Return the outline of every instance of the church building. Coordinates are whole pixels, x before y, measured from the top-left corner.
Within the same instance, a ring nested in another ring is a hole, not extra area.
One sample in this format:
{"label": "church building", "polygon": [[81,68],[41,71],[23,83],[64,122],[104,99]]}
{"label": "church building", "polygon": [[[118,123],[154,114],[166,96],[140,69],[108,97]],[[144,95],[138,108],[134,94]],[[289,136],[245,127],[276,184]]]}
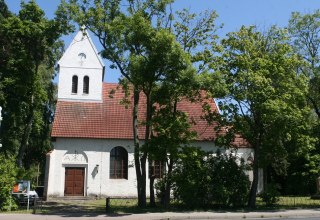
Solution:
{"label": "church building", "polygon": [[[80,30],[76,35],[58,63],[59,67],[58,98],[52,131],[53,149],[47,155],[45,185],[45,194],[46,198],[55,197],[76,196],[87,197],[102,196],[137,197],[137,186],[134,162],[134,153],[132,121],[132,106],[127,108],[121,102],[125,95],[121,87],[115,83],[103,83],[105,69],[104,64],[86,30]],[[202,118],[203,114],[201,103],[192,103],[182,100],[178,105],[179,109],[187,113],[189,117],[194,123],[192,129],[197,132],[198,137],[192,144],[208,151],[217,151],[213,141],[216,136],[214,129]],[[234,143],[238,146],[237,155],[246,160],[252,156],[252,149],[246,147],[244,142],[241,138],[237,138]],[[139,118],[143,120],[145,113],[145,100],[142,96],[139,106]],[[212,109],[218,110],[214,100],[209,100]],[[139,130],[139,137],[144,137],[142,126]],[[155,172],[161,172],[159,167]],[[149,189],[147,180],[147,190]]]}

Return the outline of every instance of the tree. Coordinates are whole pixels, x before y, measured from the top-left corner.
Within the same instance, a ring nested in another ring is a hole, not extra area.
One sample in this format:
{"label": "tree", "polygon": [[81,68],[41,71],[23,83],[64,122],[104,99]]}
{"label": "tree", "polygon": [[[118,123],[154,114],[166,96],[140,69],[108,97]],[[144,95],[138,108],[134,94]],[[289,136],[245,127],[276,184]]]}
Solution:
{"label": "tree", "polygon": [[[58,56],[61,54],[59,48],[61,45],[59,38],[62,33],[67,33],[67,29],[54,20],[50,20],[46,19],[44,13],[33,0],[26,3],[21,3],[21,9],[18,15],[14,15],[9,13],[2,13],[0,25],[1,46],[0,59],[1,64],[0,69],[0,104],[3,108],[4,119],[2,124],[3,128],[1,132],[3,143],[3,149],[6,153],[15,156],[19,167],[29,167],[32,160],[39,162],[43,162],[44,156],[50,147],[49,127],[50,121],[49,110],[49,106],[53,105],[54,89],[52,82],[54,71],[53,67]],[[26,151],[33,157],[25,160]],[[34,152],[39,151],[41,157]]]}
{"label": "tree", "polygon": [[[170,193],[172,185],[171,177],[173,169],[179,157],[178,152],[188,145],[196,136],[195,132],[190,131],[192,120],[180,110],[177,107],[181,101],[196,102],[199,104],[206,98],[208,94],[205,95],[201,89],[207,88],[204,84],[208,83],[205,76],[215,57],[213,54],[217,51],[216,38],[217,40],[215,21],[217,15],[215,11],[206,11],[198,15],[185,9],[176,13],[176,18],[172,15],[162,17],[159,26],[168,27],[173,33],[185,52],[189,55],[194,69],[190,69],[181,73],[178,78],[168,78],[158,83],[159,88],[154,93],[154,101],[162,107],[155,109],[152,124],[154,135],[151,140],[149,158],[149,163],[152,163],[152,159],[157,158],[157,160],[165,161],[168,169],[165,171],[164,179],[160,181],[163,183],[163,205],[168,206],[170,202]],[[154,179],[150,176],[150,201],[152,201],[154,189],[153,187]],[[194,74],[195,70],[198,74]]]}
{"label": "tree", "polygon": [[309,109],[306,107],[304,97],[306,90],[306,78],[296,73],[296,70],[301,63],[297,56],[292,52],[292,48],[287,43],[288,38],[285,31],[277,28],[273,27],[264,34],[257,31],[255,27],[250,27],[243,27],[237,32],[229,33],[222,43],[224,50],[221,57],[221,65],[218,69],[227,85],[228,93],[225,100],[220,102],[220,108],[225,117],[225,121],[228,126],[228,132],[235,134],[240,134],[254,150],[253,175],[253,179],[248,202],[248,207],[255,207],[258,182],[258,174],[259,168],[263,168],[270,165],[280,173],[285,173],[287,165],[287,152],[284,144],[289,140],[292,133],[291,127],[299,126],[304,119],[304,115],[309,113]]}
{"label": "tree", "polygon": [[5,0],[0,0],[0,17],[1,19],[6,18],[11,15],[10,11],[9,11],[7,6],[5,2],[3,1]]}
{"label": "tree", "polygon": [[309,193],[313,193],[315,189],[314,185],[315,179],[319,174],[320,170],[318,165],[320,161],[320,126],[320,97],[319,93],[320,87],[320,54],[319,56],[320,48],[320,10],[317,10],[312,13],[304,15],[298,12],[292,13],[288,26],[288,30],[291,38],[291,44],[295,51],[304,62],[304,65],[302,65],[298,68],[297,73],[305,75],[308,79],[308,92],[306,96],[308,103],[313,110],[313,115],[315,116],[309,118],[309,124],[311,128],[310,136],[312,136],[314,140],[313,146],[306,148],[301,155],[294,157],[295,161],[296,162],[291,164],[301,164],[297,167],[293,167],[293,170],[292,174],[297,178],[304,179],[310,179],[304,183],[308,182],[309,187],[300,187]]}
{"label": "tree", "polygon": [[193,13],[186,9],[182,9],[184,10],[176,12],[177,16],[172,20],[173,24],[172,30],[175,35],[177,40],[181,45],[184,51],[188,53],[191,57],[191,61],[196,69],[198,74],[203,74],[210,69],[209,65],[210,66],[214,65],[214,61],[216,57],[213,54],[220,51],[219,46],[217,42],[218,37],[216,33],[217,29],[223,27],[215,25],[216,18],[219,17],[215,11],[206,11],[199,14]]}
{"label": "tree", "polygon": [[[157,83],[168,78],[174,79],[178,77],[181,72],[189,68],[190,64],[189,58],[182,49],[168,29],[153,24],[153,20],[158,18],[165,14],[166,6],[173,1],[169,0],[133,1],[127,1],[127,7],[120,6],[120,1],[105,1],[99,0],[92,4],[86,1],[69,1],[69,4],[64,3],[68,8],[73,19],[81,25],[84,25],[97,36],[103,48],[101,55],[112,62],[111,68],[117,68],[123,76],[121,82],[125,88],[130,88],[133,93],[133,111],[134,157],[137,180],[138,202],[140,207],[146,206],[146,162],[148,154],[149,142],[151,134],[151,123],[154,100],[153,99],[153,93],[157,87]],[[143,122],[145,129],[143,146],[139,143],[138,128],[139,123],[138,112],[138,107],[140,100],[140,94],[144,95],[146,99],[146,116]],[[127,83],[129,87],[125,86]]]}
{"label": "tree", "polygon": [[313,14],[308,14],[302,15],[298,12],[293,12],[291,18],[289,21],[288,28],[292,41],[292,45],[295,50],[306,63],[307,65],[300,66],[299,71],[310,79],[309,84],[309,92],[307,95],[307,97],[316,114],[320,119],[320,99],[319,92],[320,80],[319,75],[320,58],[319,54],[320,48],[320,10],[316,10]]}
{"label": "tree", "polygon": [[177,106],[174,107],[168,104],[157,111],[153,119],[153,128],[154,136],[151,138],[149,155],[151,160],[156,160],[164,162],[167,168],[161,181],[163,185],[162,192],[163,197],[161,199],[162,204],[167,208],[170,202],[170,198],[172,183],[172,174],[175,166],[180,157],[180,152],[185,148],[190,146],[190,142],[196,138],[196,132],[191,131],[191,124],[189,119],[187,115],[181,111],[177,110]]}
{"label": "tree", "polygon": [[[190,76],[194,80],[195,71],[190,68],[190,58],[194,65],[198,67],[198,73],[205,71],[212,59],[212,55],[209,49],[216,38],[214,32],[216,28],[213,23],[217,16],[215,12],[206,12],[198,18],[186,10],[179,12],[177,22],[173,23],[174,19],[172,12],[167,13],[167,6],[174,1],[170,0],[127,1],[127,7],[120,7],[120,1],[96,1],[92,3],[85,1],[73,1],[66,5],[74,20],[81,25],[83,24],[98,37],[103,48],[101,55],[112,62],[111,68],[117,68],[123,76],[122,83],[129,83],[133,91],[133,113],[135,156],[135,165],[137,178],[139,205],[144,207],[145,201],[145,167],[149,149],[149,142],[152,132],[152,116],[154,112],[154,104],[159,102],[158,98],[164,90],[170,86],[178,87],[177,92],[170,88],[166,95],[170,95],[169,102],[161,104],[168,106],[173,106],[179,101],[180,97],[192,91],[194,95],[199,89],[199,84],[195,91],[182,83],[180,74]],[[146,117],[143,123],[146,127],[143,146],[140,146],[137,130],[138,126],[138,105],[141,91],[146,96]],[[151,199],[153,190],[151,183]]]}

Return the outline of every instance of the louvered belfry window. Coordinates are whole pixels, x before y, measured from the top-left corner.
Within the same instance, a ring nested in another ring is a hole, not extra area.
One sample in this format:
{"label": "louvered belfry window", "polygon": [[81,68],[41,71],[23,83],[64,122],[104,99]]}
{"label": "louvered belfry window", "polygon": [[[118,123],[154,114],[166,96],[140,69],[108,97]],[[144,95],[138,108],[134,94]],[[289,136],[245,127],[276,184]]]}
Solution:
{"label": "louvered belfry window", "polygon": [[75,94],[78,92],[78,76],[74,75],[72,78],[72,93]]}
{"label": "louvered belfry window", "polygon": [[83,93],[85,94],[89,94],[89,77],[87,76],[85,76],[83,80]]}
{"label": "louvered belfry window", "polygon": [[126,150],[122,147],[116,147],[112,149],[110,153],[110,179],[128,179],[128,154]]}

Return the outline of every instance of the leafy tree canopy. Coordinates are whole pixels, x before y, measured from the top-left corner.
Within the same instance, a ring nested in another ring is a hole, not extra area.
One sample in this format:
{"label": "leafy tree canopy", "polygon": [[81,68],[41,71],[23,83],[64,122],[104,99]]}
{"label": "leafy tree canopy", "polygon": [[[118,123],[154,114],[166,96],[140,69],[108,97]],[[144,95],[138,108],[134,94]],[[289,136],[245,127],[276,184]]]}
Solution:
{"label": "leafy tree canopy", "polygon": [[[21,167],[25,166],[29,167],[32,162],[44,162],[44,156],[50,147],[49,130],[52,114],[52,107],[54,103],[54,86],[51,81],[54,75],[54,65],[61,53],[62,42],[58,38],[64,33],[68,31],[54,19],[49,21],[46,17],[44,13],[34,1],[30,1],[27,3],[21,3],[21,9],[17,15],[7,12],[5,4],[1,3],[2,14],[7,16],[0,17],[0,41],[1,45],[0,52],[0,104],[3,108],[3,120],[1,134],[3,146],[1,150],[17,158],[17,164]],[[26,153],[30,156],[26,161]]]}
{"label": "leafy tree canopy", "polygon": [[226,119],[225,122],[232,122],[229,132],[241,134],[255,150],[255,155],[253,169],[254,173],[254,177],[249,200],[249,206],[255,206],[255,201],[258,173],[258,169],[271,164],[279,173],[285,173],[287,165],[287,151],[285,147],[285,143],[290,140],[293,128],[298,128],[302,129],[301,124],[310,111],[306,106],[304,97],[307,90],[306,78],[302,75],[297,74],[296,70],[301,65],[301,61],[296,54],[294,54],[288,42],[288,37],[285,31],[277,28],[273,27],[264,34],[258,32],[255,27],[243,27],[237,32],[229,33],[222,43],[224,50],[221,57],[221,66],[219,70],[226,84],[228,91],[227,99],[220,103],[222,111]]}

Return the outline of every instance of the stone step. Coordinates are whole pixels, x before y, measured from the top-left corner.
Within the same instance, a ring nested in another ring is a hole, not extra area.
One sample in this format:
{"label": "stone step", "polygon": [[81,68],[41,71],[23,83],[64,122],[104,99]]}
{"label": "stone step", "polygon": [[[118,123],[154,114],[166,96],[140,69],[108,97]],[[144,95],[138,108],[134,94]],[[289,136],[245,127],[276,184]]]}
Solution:
{"label": "stone step", "polygon": [[69,201],[67,200],[77,200],[81,201],[88,200],[95,200],[96,198],[97,197],[93,197],[77,196],[66,196],[62,197],[51,197],[47,198],[47,201],[52,201],[65,200]]}

